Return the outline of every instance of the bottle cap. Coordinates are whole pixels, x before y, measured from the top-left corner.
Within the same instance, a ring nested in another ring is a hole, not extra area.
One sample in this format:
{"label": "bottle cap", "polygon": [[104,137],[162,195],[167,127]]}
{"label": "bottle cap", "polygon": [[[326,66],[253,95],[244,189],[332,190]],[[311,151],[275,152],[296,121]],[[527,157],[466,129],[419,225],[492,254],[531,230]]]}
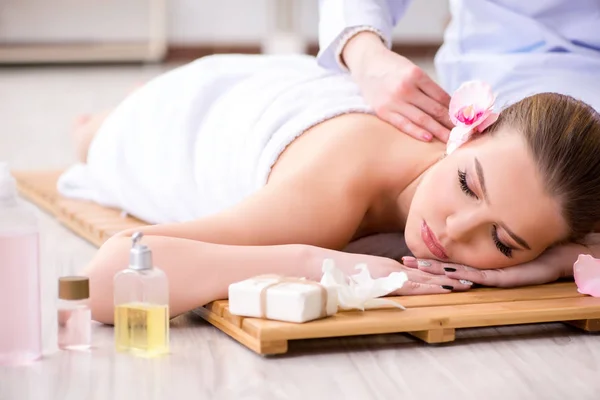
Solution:
{"label": "bottle cap", "polygon": [[59,298],[65,300],[81,300],[89,298],[89,278],[80,276],[68,276],[64,277],[59,277]]}
{"label": "bottle cap", "polygon": [[152,253],[148,246],[140,244],[141,239],[143,235],[141,232],[136,232],[132,237],[133,242],[132,247],[130,251],[130,257],[129,268],[136,270],[141,270],[152,269]]}
{"label": "bottle cap", "polygon": [[11,174],[7,162],[0,162],[0,201],[11,200],[16,198],[17,193],[16,186],[16,182],[14,178]]}

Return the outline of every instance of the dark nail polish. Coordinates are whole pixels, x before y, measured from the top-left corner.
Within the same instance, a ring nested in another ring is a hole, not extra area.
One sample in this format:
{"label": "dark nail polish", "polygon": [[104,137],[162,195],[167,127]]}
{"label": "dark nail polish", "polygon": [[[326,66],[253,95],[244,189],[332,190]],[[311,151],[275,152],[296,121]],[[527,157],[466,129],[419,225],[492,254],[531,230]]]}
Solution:
{"label": "dark nail polish", "polygon": [[447,272],[456,272],[456,269],[454,268],[449,267],[445,267],[444,270]]}
{"label": "dark nail polish", "polygon": [[442,288],[448,290],[453,290],[454,288],[453,286],[447,285],[442,285]]}

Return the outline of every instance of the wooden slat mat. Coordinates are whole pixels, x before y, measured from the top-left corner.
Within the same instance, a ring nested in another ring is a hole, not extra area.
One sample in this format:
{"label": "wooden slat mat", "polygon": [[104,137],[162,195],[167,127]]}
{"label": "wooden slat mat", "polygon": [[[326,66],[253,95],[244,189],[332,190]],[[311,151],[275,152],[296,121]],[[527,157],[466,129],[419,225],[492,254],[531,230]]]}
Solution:
{"label": "wooden slat mat", "polygon": [[[289,340],[405,332],[430,343],[438,343],[454,341],[456,329],[465,328],[562,321],[587,331],[600,332],[600,299],[579,294],[573,282],[561,282],[531,287],[508,289],[476,289],[463,293],[398,297],[391,298],[407,307],[405,311],[390,307],[366,311],[345,311],[325,319],[299,324],[234,316],[229,313],[227,300],[216,301],[195,311],[209,322],[255,352],[261,354],[278,354],[287,352]],[[121,214],[121,210],[109,209],[92,203],[62,198],[56,191],[56,183],[61,171],[13,172],[17,180],[20,194],[47,211],[72,230],[98,247],[115,233],[123,229],[145,225],[143,221]]]}
{"label": "wooden slat mat", "polygon": [[130,216],[123,215],[121,210],[107,208],[91,202],[68,199],[59,195],[56,188],[57,181],[62,171],[12,171],[13,175],[17,181],[18,188],[21,195],[40,207],[54,216],[64,225],[86,240],[99,247],[114,234],[122,230],[146,225],[148,224]]}

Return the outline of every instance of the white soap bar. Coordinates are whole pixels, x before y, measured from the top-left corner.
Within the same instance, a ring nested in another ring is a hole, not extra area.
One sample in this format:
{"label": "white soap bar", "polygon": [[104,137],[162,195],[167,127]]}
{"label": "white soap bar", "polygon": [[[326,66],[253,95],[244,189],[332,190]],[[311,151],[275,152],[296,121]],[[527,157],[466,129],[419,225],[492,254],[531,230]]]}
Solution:
{"label": "white soap bar", "polygon": [[[280,277],[271,275],[257,277],[238,282],[230,285],[228,290],[229,312],[234,315],[300,323],[317,319],[335,314],[338,308],[337,291],[331,287],[324,287],[317,282],[292,278]],[[327,300],[324,305],[323,298],[323,292],[327,293]]]}

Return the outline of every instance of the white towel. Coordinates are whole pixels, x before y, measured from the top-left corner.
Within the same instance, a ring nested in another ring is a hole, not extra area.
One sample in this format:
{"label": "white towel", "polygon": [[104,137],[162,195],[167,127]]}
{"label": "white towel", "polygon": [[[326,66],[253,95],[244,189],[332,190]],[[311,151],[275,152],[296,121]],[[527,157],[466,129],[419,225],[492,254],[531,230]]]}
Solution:
{"label": "white towel", "polygon": [[373,113],[360,94],[359,89],[349,76],[336,74],[320,68],[311,56],[217,55],[200,59],[159,76],[128,96],[107,118],[91,145],[87,164],[75,164],[60,177],[57,190],[64,196],[94,201],[103,205],[119,208],[150,223],[180,222],[212,214],[237,203],[266,184],[271,168],[285,147],[310,127],[335,116],[350,112]]}

